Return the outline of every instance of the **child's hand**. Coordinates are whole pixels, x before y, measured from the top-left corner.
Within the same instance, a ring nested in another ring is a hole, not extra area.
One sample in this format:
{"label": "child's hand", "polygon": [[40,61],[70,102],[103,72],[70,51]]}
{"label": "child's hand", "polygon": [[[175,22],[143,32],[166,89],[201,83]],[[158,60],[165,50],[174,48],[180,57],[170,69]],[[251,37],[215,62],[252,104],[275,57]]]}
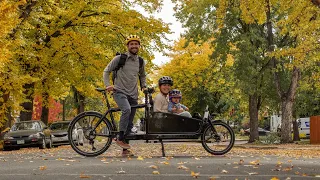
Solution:
{"label": "child's hand", "polygon": [[185,112],[184,111],[184,109],[182,108],[180,108],[176,111],[179,113]]}
{"label": "child's hand", "polygon": [[176,106],[175,108],[174,106],[172,109],[172,112],[176,112],[177,110]]}
{"label": "child's hand", "polygon": [[188,111],[190,110],[186,107],[186,109],[184,110]]}

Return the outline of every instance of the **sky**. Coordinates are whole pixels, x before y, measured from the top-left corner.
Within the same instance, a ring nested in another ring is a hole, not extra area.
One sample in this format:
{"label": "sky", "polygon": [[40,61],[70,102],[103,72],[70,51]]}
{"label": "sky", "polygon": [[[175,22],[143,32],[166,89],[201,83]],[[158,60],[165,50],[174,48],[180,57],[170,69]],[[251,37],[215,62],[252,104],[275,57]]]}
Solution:
{"label": "sky", "polygon": [[[166,23],[171,23],[169,26],[171,31],[174,33],[172,34],[167,35],[167,39],[172,40],[172,45],[174,40],[178,40],[178,39],[183,31],[182,24],[179,22],[177,20],[174,16],[174,9],[173,11],[174,4],[170,1],[172,0],[163,0],[163,6],[161,12],[153,14],[156,18],[160,18]],[[160,52],[154,52],[155,58],[153,61],[156,65],[161,65],[169,61],[170,61],[169,57],[165,56]]]}

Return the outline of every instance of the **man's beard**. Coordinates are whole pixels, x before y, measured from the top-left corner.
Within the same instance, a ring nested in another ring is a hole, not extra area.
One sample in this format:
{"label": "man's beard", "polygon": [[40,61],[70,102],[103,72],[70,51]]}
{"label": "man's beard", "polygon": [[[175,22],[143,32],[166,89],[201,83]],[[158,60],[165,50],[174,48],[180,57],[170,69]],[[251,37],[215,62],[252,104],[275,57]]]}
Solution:
{"label": "man's beard", "polygon": [[138,51],[136,48],[137,51],[135,52],[131,52],[133,51],[129,49],[129,52],[134,55],[137,55]]}

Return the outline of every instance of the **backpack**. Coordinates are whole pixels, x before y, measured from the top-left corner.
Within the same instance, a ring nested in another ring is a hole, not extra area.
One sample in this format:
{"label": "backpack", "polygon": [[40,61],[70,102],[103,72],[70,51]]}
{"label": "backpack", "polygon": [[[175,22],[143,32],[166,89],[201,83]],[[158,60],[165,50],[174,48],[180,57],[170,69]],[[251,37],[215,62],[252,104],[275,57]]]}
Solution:
{"label": "backpack", "polygon": [[[124,54],[117,52],[116,55],[120,55],[120,60],[117,67],[113,70],[112,75],[112,80],[113,84],[114,84],[116,76],[117,76],[117,71],[124,66],[127,59],[127,55],[125,54]],[[139,60],[139,71],[140,71],[143,65],[144,60],[143,59],[142,57],[138,56]],[[140,85],[141,88],[141,82],[139,77]]]}

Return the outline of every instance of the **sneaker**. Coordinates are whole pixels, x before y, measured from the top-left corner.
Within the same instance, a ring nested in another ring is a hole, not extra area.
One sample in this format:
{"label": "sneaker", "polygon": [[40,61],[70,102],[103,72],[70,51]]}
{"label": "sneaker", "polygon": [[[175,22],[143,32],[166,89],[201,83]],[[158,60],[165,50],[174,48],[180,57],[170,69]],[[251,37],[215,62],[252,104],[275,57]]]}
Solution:
{"label": "sneaker", "polygon": [[125,149],[129,149],[132,147],[130,145],[122,141],[118,140],[116,142],[117,146],[118,144],[121,148]]}
{"label": "sneaker", "polygon": [[132,157],[135,155],[129,150],[123,150],[122,155],[122,157]]}

